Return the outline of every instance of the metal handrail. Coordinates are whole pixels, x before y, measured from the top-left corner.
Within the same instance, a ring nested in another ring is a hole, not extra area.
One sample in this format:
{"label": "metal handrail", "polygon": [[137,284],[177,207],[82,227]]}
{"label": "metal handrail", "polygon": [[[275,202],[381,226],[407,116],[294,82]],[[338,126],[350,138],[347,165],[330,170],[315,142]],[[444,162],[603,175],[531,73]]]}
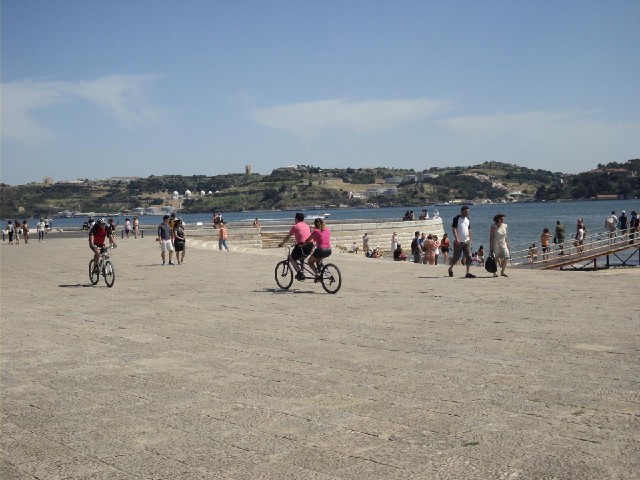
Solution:
{"label": "metal handrail", "polygon": [[561,259],[567,262],[574,260],[578,261],[582,258],[585,258],[600,254],[604,255],[611,250],[620,250],[631,248],[640,243],[640,232],[636,233],[632,243],[630,243],[630,233],[627,229],[623,235],[621,231],[617,231],[614,237],[610,237],[611,233],[607,228],[597,230],[585,235],[582,246],[578,244],[574,234],[570,239],[566,239],[563,245],[551,244],[549,253],[542,253],[542,247],[537,246],[535,256],[530,255],[530,245],[535,242],[524,244],[514,245],[511,250],[510,264],[515,265],[528,265],[532,268],[540,267]]}

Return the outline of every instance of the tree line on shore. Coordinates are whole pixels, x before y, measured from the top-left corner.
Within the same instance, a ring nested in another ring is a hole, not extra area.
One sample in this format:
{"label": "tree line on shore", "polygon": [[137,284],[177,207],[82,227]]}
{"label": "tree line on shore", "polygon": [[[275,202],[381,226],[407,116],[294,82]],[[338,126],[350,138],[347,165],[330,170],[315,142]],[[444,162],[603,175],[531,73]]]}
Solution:
{"label": "tree line on shore", "polygon": [[[391,168],[326,169],[301,165],[296,168],[279,168],[267,175],[254,174],[198,175],[168,175],[126,180],[121,179],[89,180],[71,183],[34,183],[16,186],[0,185],[0,211],[3,217],[45,215],[51,215],[64,210],[120,212],[138,207],[172,204],[186,213],[293,208],[298,207],[347,205],[357,207],[372,203],[379,206],[408,206],[450,202],[457,200],[482,201],[532,201],[594,198],[600,194],[632,199],[640,196],[640,158],[621,163],[602,164],[592,171],[575,174],[566,174],[491,161],[468,167],[434,167],[420,171]],[[372,194],[377,189],[381,194]]]}

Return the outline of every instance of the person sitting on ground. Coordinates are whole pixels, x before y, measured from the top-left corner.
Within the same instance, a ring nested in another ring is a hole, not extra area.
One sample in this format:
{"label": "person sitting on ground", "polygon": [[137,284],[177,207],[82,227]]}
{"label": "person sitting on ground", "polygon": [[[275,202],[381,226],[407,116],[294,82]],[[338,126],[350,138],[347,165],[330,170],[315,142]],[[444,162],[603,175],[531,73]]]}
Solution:
{"label": "person sitting on ground", "polygon": [[401,245],[402,244],[398,244],[396,249],[393,253],[394,260],[397,261],[406,261],[407,259],[407,255],[403,253],[403,251]]}
{"label": "person sitting on ground", "polygon": [[359,248],[355,240],[354,240],[350,248],[350,253],[354,253],[357,254],[359,250]]}
{"label": "person sitting on ground", "polygon": [[253,227],[259,230],[258,231],[261,235],[261,225],[259,221],[258,217],[255,217],[253,224]]}
{"label": "person sitting on ground", "polygon": [[304,274],[300,268],[300,262],[304,260],[313,250],[313,244],[309,243],[305,243],[307,238],[311,235],[309,226],[304,221],[304,214],[299,212],[295,216],[295,223],[283,240],[279,245],[281,248],[293,235],[296,244],[289,254],[289,261],[293,266],[296,271],[296,279],[300,281],[304,280]]}
{"label": "person sitting on ground", "polygon": [[380,251],[380,247],[378,246],[376,246],[374,250],[373,250],[371,254],[371,258],[374,258],[379,259],[383,258],[381,253]]}
{"label": "person sitting on ground", "polygon": [[331,236],[329,228],[325,226],[323,219],[317,217],[314,221],[314,229],[304,243],[315,242],[316,247],[308,260],[308,264],[315,275],[315,280],[317,283],[320,279],[318,270],[318,266],[321,260],[330,256],[332,252],[331,247]]}
{"label": "person sitting on ground", "polygon": [[477,252],[477,262],[479,266],[484,266],[485,260],[484,256],[485,256],[483,245],[480,245],[480,246]]}

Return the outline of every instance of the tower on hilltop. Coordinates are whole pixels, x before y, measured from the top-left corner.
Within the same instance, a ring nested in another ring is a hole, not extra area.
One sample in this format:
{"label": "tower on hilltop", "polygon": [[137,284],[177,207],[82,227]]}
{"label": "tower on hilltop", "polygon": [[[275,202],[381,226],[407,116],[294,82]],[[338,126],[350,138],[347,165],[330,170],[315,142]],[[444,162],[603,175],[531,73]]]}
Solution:
{"label": "tower on hilltop", "polygon": [[245,175],[251,175],[252,171],[252,168],[250,164],[246,164],[248,165],[245,165]]}

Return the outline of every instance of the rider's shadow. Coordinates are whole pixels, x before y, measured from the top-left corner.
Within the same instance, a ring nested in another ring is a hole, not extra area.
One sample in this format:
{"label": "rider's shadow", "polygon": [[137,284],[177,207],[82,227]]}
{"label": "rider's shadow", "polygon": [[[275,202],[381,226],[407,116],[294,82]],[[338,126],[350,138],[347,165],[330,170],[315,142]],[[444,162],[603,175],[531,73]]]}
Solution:
{"label": "rider's shadow", "polygon": [[70,288],[89,287],[94,287],[94,285],[90,284],[61,284],[60,283],[59,288]]}
{"label": "rider's shadow", "polygon": [[261,290],[254,290],[253,293],[262,293],[285,294],[317,294],[324,293],[314,290],[302,290],[291,288],[285,290],[277,288],[265,288]]}

